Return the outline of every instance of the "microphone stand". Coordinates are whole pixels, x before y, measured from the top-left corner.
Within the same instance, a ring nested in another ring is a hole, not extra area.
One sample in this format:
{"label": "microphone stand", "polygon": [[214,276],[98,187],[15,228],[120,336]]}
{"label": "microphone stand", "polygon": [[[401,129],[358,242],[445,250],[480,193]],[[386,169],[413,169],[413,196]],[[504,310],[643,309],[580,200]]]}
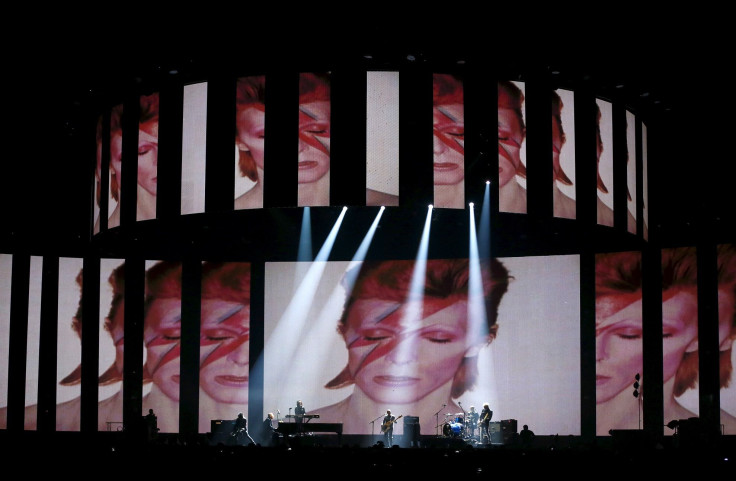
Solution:
{"label": "microphone stand", "polygon": [[436,436],[438,436],[439,435],[438,430],[439,425],[438,416],[441,411],[447,406],[445,405],[443,405],[443,406],[440,410],[435,413],[436,421]]}
{"label": "microphone stand", "polygon": [[293,418],[291,418],[291,408],[292,410],[291,406],[289,409],[289,413],[287,417],[291,420],[289,421],[292,422],[293,420]]}
{"label": "microphone stand", "polygon": [[370,423],[372,426],[372,435],[374,435],[375,422],[383,417],[383,415],[380,415],[375,419],[370,422]]}

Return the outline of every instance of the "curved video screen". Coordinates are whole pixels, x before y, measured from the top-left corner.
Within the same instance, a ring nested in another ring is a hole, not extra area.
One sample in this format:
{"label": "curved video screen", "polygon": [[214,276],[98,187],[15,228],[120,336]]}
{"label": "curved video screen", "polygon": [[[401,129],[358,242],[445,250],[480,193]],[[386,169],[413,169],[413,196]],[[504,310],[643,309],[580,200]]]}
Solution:
{"label": "curved video screen", "polygon": [[[493,420],[522,419],[542,432],[580,434],[580,366],[579,255],[501,258],[471,266],[467,259],[445,259],[422,262],[399,260],[351,262],[265,263],[264,410],[289,416],[299,400],[309,414],[319,414],[319,422],[342,423],[344,434],[377,434],[384,411],[420,418],[421,434],[438,435],[442,424],[488,403],[493,413]],[[400,423],[394,431],[400,434],[404,428]],[[571,282],[558,283],[561,277]],[[545,397],[543,406],[536,400]]]}

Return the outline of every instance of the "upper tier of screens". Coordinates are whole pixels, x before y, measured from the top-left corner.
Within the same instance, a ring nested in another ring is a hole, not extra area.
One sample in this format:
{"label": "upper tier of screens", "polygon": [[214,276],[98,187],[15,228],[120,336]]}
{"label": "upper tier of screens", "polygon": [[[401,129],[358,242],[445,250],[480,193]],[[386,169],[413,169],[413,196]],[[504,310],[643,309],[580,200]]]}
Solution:
{"label": "upper tier of screens", "polygon": [[[232,210],[257,209],[272,205],[315,206],[337,205],[332,197],[343,173],[355,171],[355,167],[332,168],[332,121],[355,121],[340,109],[335,117],[333,103],[344,100],[333,95],[333,72],[301,72],[293,86],[293,94],[280,83],[269,82],[266,75],[239,77],[232,95],[235,118],[229,122],[233,127],[234,178],[224,169],[207,167],[215,155],[208,156],[208,140],[222,138],[206,132],[212,128],[209,83],[203,82],[184,86],[181,109],[181,179],[180,215],[206,212],[206,185],[221,187],[233,182]],[[497,181],[497,211],[527,214],[536,191],[528,192],[528,176],[536,177],[540,165],[551,165],[553,184],[543,203],[552,205],[553,217],[580,219],[580,189],[597,188],[596,223],[614,227],[615,196],[614,183],[618,170],[624,171],[626,198],[620,208],[626,211],[626,231],[637,234],[638,210],[645,211],[647,204],[646,168],[637,168],[646,158],[646,128],[632,112],[624,112],[625,122],[619,122],[615,103],[598,98],[585,100],[595,103],[596,117],[575,119],[576,103],[581,101],[571,89],[550,90],[552,116],[549,124],[552,140],[550,155],[527,160],[527,144],[539,141],[538,129],[527,138],[527,110],[542,107],[527,102],[525,81],[498,81],[498,169],[482,172],[470,182]],[[410,96],[426,97],[427,113],[406,107],[401,97],[419,86],[401,80],[400,72],[366,72],[363,124],[351,128],[364,130],[365,145],[354,140],[362,137],[353,133],[349,144],[356,150],[349,157],[365,153],[365,172],[342,181],[361,184],[364,173],[366,192],[364,206],[400,206],[399,192],[402,184],[416,191],[416,183],[432,182],[431,201],[436,208],[465,209],[468,191],[477,188],[465,178],[470,169],[477,169],[477,162],[466,162],[466,147],[475,157],[488,122],[473,116],[466,119],[464,77],[458,74],[434,73],[428,80],[432,86],[423,96],[412,91]],[[162,204],[157,197],[159,175],[164,180],[170,172],[158,169],[159,92],[140,96],[138,104],[131,107],[118,104],[109,111],[109,139],[104,134],[101,115],[98,127],[97,168],[95,172],[94,233],[100,232],[101,191],[107,175],[107,229],[121,225],[122,171],[135,172],[136,189],[125,190],[136,197],[136,221],[155,219]],[[123,107],[138,115],[138,129],[127,134],[137,138],[137,158],[123,135]],[[595,161],[597,166],[596,179],[577,178],[578,163]],[[578,142],[577,130],[590,132],[590,123],[595,123],[596,149],[580,149],[581,145],[593,146],[591,142]],[[432,122],[432,160],[429,156],[429,135],[423,143],[411,131],[414,125],[428,127]],[[402,162],[426,166],[426,173],[399,178]],[[263,197],[269,191],[295,194],[285,203]],[[424,162],[407,159],[405,141],[417,142],[413,156],[427,157]],[[282,144],[294,147],[293,162],[284,156]],[[293,98],[293,123],[283,116]],[[466,140],[466,122],[477,135]],[[642,200],[637,199],[638,182],[644,183]],[[269,189],[265,178],[271,174],[275,180]],[[207,176],[222,176],[221,181],[207,180]],[[287,125],[297,126],[293,135]],[[350,129],[342,128],[343,138]],[[432,118],[427,114],[432,103]]]}

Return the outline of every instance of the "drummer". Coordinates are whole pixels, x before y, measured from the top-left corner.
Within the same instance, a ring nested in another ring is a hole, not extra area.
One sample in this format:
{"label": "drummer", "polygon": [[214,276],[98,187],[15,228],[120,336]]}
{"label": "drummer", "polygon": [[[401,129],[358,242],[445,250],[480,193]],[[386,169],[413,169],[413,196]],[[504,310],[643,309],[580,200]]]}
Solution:
{"label": "drummer", "polygon": [[469,410],[466,414],[465,419],[466,433],[468,437],[473,438],[475,437],[476,430],[478,427],[479,414],[474,406],[470,406]]}

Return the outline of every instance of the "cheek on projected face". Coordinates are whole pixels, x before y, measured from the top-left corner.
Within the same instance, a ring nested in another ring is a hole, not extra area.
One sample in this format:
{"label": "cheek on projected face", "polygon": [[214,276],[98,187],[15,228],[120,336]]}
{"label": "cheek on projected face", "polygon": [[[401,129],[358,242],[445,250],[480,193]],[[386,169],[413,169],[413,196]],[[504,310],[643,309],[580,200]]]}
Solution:
{"label": "cheek on projected face", "polygon": [[181,300],[177,298],[155,299],[150,305],[146,314],[144,333],[144,339],[147,352],[146,367],[155,384],[165,392],[170,397],[178,399],[180,376],[179,368],[181,329]]}
{"label": "cheek on projected face", "polygon": [[250,313],[249,307],[239,303],[216,299],[202,301],[202,321],[200,347],[200,385],[209,396],[220,402],[246,402],[249,378],[249,341],[250,331],[249,327]]}

